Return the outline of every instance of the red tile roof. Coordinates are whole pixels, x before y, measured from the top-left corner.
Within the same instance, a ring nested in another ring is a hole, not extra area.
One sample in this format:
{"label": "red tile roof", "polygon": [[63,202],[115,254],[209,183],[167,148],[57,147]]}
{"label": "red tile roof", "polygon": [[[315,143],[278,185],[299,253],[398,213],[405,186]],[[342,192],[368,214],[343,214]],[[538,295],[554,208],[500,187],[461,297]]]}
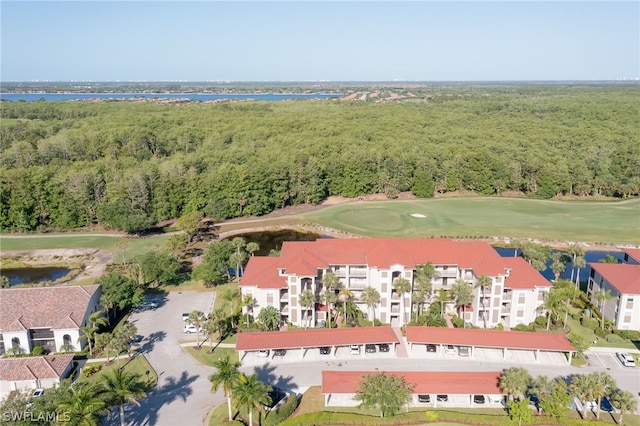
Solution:
{"label": "red tile roof", "polygon": [[[499,395],[503,393],[499,385],[501,372],[446,372],[442,371],[408,372],[383,372],[384,374],[404,377],[406,382],[414,384],[413,394],[432,394],[465,395],[470,394]],[[322,394],[353,394],[358,391],[363,377],[379,373],[368,371],[322,371]]]}
{"label": "red tile roof", "polygon": [[633,258],[636,262],[640,263],[640,248],[626,248],[622,250],[629,255],[629,257]]}
{"label": "red tile roof", "polygon": [[89,301],[96,291],[100,289],[100,285],[89,285],[85,286],[64,286],[0,289],[0,332],[19,331],[35,328],[68,329],[74,329],[81,326],[88,309],[93,308],[88,306]]}
{"label": "red tile roof", "polygon": [[505,265],[505,267],[511,269],[509,276],[505,282],[505,287],[513,289],[529,289],[537,287],[549,287],[551,286],[550,282],[545,279],[538,270],[534,268],[525,260],[521,257],[506,257],[502,259]]}
{"label": "red tile roof", "polygon": [[0,380],[9,381],[18,381],[42,379],[60,378],[66,371],[73,359],[73,354],[64,354],[60,355],[11,358],[4,358],[0,359]]}
{"label": "red tile roof", "polygon": [[386,326],[378,327],[363,327],[328,329],[317,329],[282,331],[266,332],[239,333],[237,337],[236,350],[252,351],[264,349],[287,349],[330,346],[347,346],[351,344],[382,343],[398,343],[399,341],[391,327]]}
{"label": "red tile roof", "polygon": [[462,268],[472,268],[476,274],[494,276],[505,273],[503,258],[487,243],[476,241],[455,241],[447,239],[407,238],[359,238],[357,239],[322,239],[311,241],[284,242],[282,248],[278,266],[285,269],[288,274],[315,276],[318,268],[326,268],[330,265],[343,264],[367,265],[370,267],[387,268],[395,264],[400,264],[410,268],[429,262],[444,265],[457,265]]}
{"label": "red tile roof", "polygon": [[640,265],[632,264],[619,264],[597,263],[589,263],[590,267],[595,270],[622,294],[631,294],[636,295],[640,294]]}
{"label": "red tile roof", "polygon": [[525,349],[533,350],[538,349],[546,351],[576,351],[564,334],[555,333],[509,331],[489,330],[479,329],[445,328],[417,326],[406,326],[406,335],[408,343],[424,343],[461,345],[494,348]]}
{"label": "red tile roof", "polygon": [[286,277],[279,276],[278,268],[279,258],[275,257],[251,256],[239,284],[241,286],[256,286],[259,288],[270,288],[274,289],[287,288],[287,282]]}

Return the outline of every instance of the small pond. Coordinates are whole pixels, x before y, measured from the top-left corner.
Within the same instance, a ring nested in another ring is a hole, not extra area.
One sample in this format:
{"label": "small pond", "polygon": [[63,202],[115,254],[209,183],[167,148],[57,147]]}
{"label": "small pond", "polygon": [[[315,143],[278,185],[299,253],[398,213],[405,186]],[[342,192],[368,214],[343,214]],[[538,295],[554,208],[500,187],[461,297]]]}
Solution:
{"label": "small pond", "polygon": [[247,233],[236,235],[228,238],[228,240],[238,237],[244,238],[247,243],[252,242],[258,243],[260,250],[254,254],[258,255],[269,255],[271,250],[281,250],[283,242],[288,241],[314,241],[321,238],[328,238],[319,234],[310,232],[302,232],[294,230],[282,229],[284,230],[270,231],[266,231]]}
{"label": "small pond", "polygon": [[21,268],[4,268],[0,271],[0,275],[7,277],[10,285],[14,285],[30,283],[39,283],[49,281],[55,281],[66,276],[70,271],[70,269],[65,267],[23,267]]}

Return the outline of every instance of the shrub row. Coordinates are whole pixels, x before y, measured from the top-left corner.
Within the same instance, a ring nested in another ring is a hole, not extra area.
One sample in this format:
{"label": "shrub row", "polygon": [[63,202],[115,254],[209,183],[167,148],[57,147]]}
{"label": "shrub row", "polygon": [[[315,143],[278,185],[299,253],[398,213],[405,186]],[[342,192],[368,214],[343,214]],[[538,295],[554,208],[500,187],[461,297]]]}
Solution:
{"label": "shrub row", "polygon": [[286,400],[286,401],[275,410],[273,410],[267,414],[262,422],[262,425],[267,426],[273,426],[277,425],[281,423],[285,420],[290,417],[297,408],[299,404],[300,400],[296,394],[291,394]]}

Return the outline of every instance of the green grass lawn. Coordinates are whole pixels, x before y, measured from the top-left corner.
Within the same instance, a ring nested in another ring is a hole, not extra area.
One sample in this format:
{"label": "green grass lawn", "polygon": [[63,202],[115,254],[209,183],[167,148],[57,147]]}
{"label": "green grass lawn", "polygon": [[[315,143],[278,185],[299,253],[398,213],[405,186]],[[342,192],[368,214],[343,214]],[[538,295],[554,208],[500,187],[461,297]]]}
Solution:
{"label": "green grass lawn", "polygon": [[[640,199],[617,202],[567,202],[521,199],[494,198],[450,198],[413,201],[388,201],[351,203],[329,207],[302,215],[306,221],[360,235],[376,237],[489,237],[535,238],[539,239],[581,241],[596,243],[640,244],[640,214]],[[424,218],[413,217],[412,214],[424,214]]]}
{"label": "green grass lawn", "polygon": [[231,361],[239,361],[238,354],[234,348],[219,348],[215,349],[213,353],[209,352],[210,347],[208,342],[199,349],[192,347],[185,347],[184,349],[195,359],[199,362],[204,365],[214,367],[214,362],[221,358],[229,356]]}
{"label": "green grass lawn", "polygon": [[[146,372],[149,371],[148,381],[147,383],[149,387],[153,387],[157,382],[157,377],[155,372],[149,363],[143,355],[139,355],[130,360],[127,358],[120,359],[120,367],[124,367],[126,371],[138,374],[142,377],[142,380],[147,380]],[[89,377],[85,377],[82,373],[78,377],[77,382],[99,383],[101,376],[119,368],[117,362],[115,361],[108,365],[103,365],[101,370]],[[103,363],[94,363],[88,362],[84,367]]]}

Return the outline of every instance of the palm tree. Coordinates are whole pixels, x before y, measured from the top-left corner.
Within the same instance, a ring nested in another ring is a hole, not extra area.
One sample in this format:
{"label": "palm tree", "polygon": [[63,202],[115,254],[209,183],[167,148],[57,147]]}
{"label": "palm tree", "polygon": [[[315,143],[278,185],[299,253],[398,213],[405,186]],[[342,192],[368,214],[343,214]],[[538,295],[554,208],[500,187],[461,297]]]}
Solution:
{"label": "palm tree", "polygon": [[596,419],[600,420],[599,419],[600,413],[600,408],[603,397],[609,394],[610,389],[616,389],[616,383],[614,379],[608,374],[603,372],[595,372],[590,375],[593,376],[594,391],[593,396],[597,399],[596,410]]}
{"label": "palm tree", "polygon": [[582,403],[582,418],[585,419],[587,414],[587,409],[588,407],[587,402],[593,400],[595,393],[595,383],[593,375],[577,375],[572,378],[570,386],[570,390],[572,394],[578,397]]}
{"label": "palm tree", "polygon": [[419,291],[414,291],[412,295],[412,300],[415,306],[419,307],[418,308],[416,313],[416,317],[422,315],[422,308],[426,300],[426,297],[424,292],[417,290]]}
{"label": "palm tree", "polygon": [[242,266],[246,259],[246,252],[245,250],[246,246],[246,242],[243,238],[239,237],[235,237],[231,242],[232,246],[236,249],[235,253],[230,256],[229,262],[236,266],[236,277],[239,278],[239,271],[242,272]]}
{"label": "palm tree", "polygon": [[65,413],[69,417],[71,426],[97,426],[101,424],[100,417],[108,413],[108,409],[104,399],[100,395],[101,389],[96,385],[85,382],[80,382],[68,387],[65,391],[60,393],[57,402],[57,408],[58,412]]}
{"label": "palm tree", "polygon": [[555,313],[557,318],[557,311],[560,306],[562,302],[563,297],[561,293],[561,289],[553,287],[547,294],[543,305],[547,314],[547,322],[546,329],[549,330],[550,322],[552,314]]}
{"label": "palm tree", "polygon": [[254,256],[255,252],[258,252],[260,249],[260,247],[258,243],[256,242],[250,242],[246,244],[246,249],[250,254],[250,256]]}
{"label": "palm tree", "polygon": [[193,310],[195,311],[190,312],[187,319],[187,322],[194,325],[196,329],[197,339],[197,346],[200,346],[199,341],[200,332],[203,324],[206,320],[206,316],[203,312],[198,310]]}
{"label": "palm tree", "polygon": [[569,246],[567,250],[571,256],[572,262],[572,268],[570,281],[572,281],[573,283],[574,271],[576,266],[575,262],[577,257],[579,256],[583,257],[585,253],[583,249],[577,244],[573,244]]}
{"label": "palm tree", "polygon": [[258,408],[271,403],[271,399],[269,395],[272,387],[258,380],[257,374],[255,373],[249,376],[241,372],[233,388],[233,393],[235,396],[235,402],[237,406],[247,409],[249,412],[249,425],[253,426],[252,416],[254,408]]}
{"label": "palm tree", "polygon": [[507,393],[510,399],[516,398],[517,399],[521,399],[524,395],[531,380],[531,377],[526,369],[518,367],[512,367],[505,370],[501,376],[499,385],[502,390]]}
{"label": "palm tree", "polygon": [[492,283],[492,279],[485,275],[480,275],[476,281],[476,285],[475,286],[481,290],[481,301],[483,313],[484,328],[487,329],[487,316],[485,302],[485,292],[487,288],[491,288]]}
{"label": "palm tree", "polygon": [[[403,316],[402,325],[407,323],[406,319],[404,303],[404,294],[411,291],[411,283],[406,278],[398,277],[393,282],[393,287],[396,292],[400,294],[400,309]],[[411,306],[411,301],[410,304]]]}
{"label": "palm tree", "polygon": [[577,269],[575,285],[576,285],[576,288],[579,288],[579,284],[580,278],[579,273],[580,275],[580,269],[585,267],[586,265],[586,261],[584,257],[585,256],[578,256],[574,259],[573,263],[573,267],[574,265]]}
{"label": "palm tree", "polygon": [[613,405],[617,407],[620,411],[619,418],[617,424],[623,424],[623,415],[626,413],[633,413],[637,408],[637,401],[634,395],[630,392],[618,389],[612,394],[611,398]]}
{"label": "palm tree", "polygon": [[449,300],[450,302],[450,296],[448,292],[444,289],[439,289],[439,290],[436,296],[436,300],[440,305],[440,316],[444,315],[444,309],[445,305]]}
{"label": "palm tree", "polygon": [[207,334],[203,340],[201,347],[208,338],[210,342],[210,348],[209,353],[213,353],[213,337],[214,333],[218,330],[218,326],[212,316],[205,321],[202,325],[202,329]]}
{"label": "palm tree", "polygon": [[277,330],[280,323],[280,314],[276,308],[272,306],[268,306],[262,309],[261,309],[258,315],[258,321],[263,324],[266,329],[272,331]]}
{"label": "palm tree", "polygon": [[125,426],[124,404],[131,403],[135,405],[140,406],[139,400],[146,397],[145,384],[141,379],[140,375],[118,369],[112,370],[111,374],[104,374],[99,377],[105,389],[105,393],[110,401],[119,406],[119,416],[121,426]]}
{"label": "palm tree", "polygon": [[242,264],[246,261],[245,253],[243,252],[241,253],[235,252],[230,255],[229,259],[229,263],[234,266],[235,273],[236,277],[236,281],[239,282],[241,271]]}
{"label": "palm tree", "polygon": [[605,290],[602,288],[595,292],[593,296],[596,300],[598,304],[598,308],[600,312],[601,320],[601,329],[604,329],[604,320],[605,318],[604,311],[607,301],[614,298],[610,290]]}
{"label": "palm tree", "polygon": [[93,354],[93,346],[92,342],[96,334],[98,329],[89,324],[85,325],[78,328],[81,333],[78,338],[78,341],[81,342],[86,339],[89,347],[89,355],[92,356]]}
{"label": "palm tree", "polygon": [[347,302],[353,298],[354,296],[353,292],[351,292],[348,288],[344,287],[341,287],[337,297],[342,301],[344,310],[343,311],[343,326],[346,326],[347,318]]}
{"label": "palm tree", "polygon": [[231,392],[239,377],[240,373],[238,369],[241,365],[240,362],[230,360],[229,355],[224,358],[220,358],[214,361],[213,365],[218,371],[209,376],[209,379],[212,383],[213,392],[217,392],[220,386],[222,386],[223,391],[228,403],[228,420],[231,421],[232,417]]}
{"label": "palm tree", "polygon": [[335,290],[338,286],[340,282],[339,279],[333,272],[329,271],[324,274],[323,280],[323,284],[326,289],[328,289]]}
{"label": "palm tree", "polygon": [[462,306],[463,314],[463,318],[464,320],[465,307],[472,302],[474,298],[472,289],[471,284],[462,279],[458,279],[452,286],[451,290],[454,300],[454,304],[457,310]]}
{"label": "palm tree", "polygon": [[229,289],[231,290],[228,290],[222,294],[222,299],[228,302],[229,302],[230,313],[230,317],[231,325],[232,329],[235,328],[234,319],[233,321],[234,313],[234,303],[237,295],[236,291]]}
{"label": "palm tree", "polygon": [[[425,301],[431,299],[432,291],[433,291],[432,278],[437,275],[437,271],[431,262],[427,262],[426,264],[422,265],[417,265],[415,270],[414,279],[416,286],[417,291],[422,292],[425,296]],[[424,302],[421,304],[419,304],[419,312],[421,316]]]}
{"label": "palm tree", "polygon": [[372,310],[372,322],[375,327],[375,308],[376,304],[380,301],[380,295],[378,291],[373,287],[367,286],[362,292],[361,296],[361,300]]}
{"label": "palm tree", "polygon": [[532,380],[530,384],[531,384],[532,391],[531,392],[535,394],[539,401],[543,400],[546,394],[550,393],[553,385],[553,380],[550,380],[547,376],[541,375]]}
{"label": "palm tree", "polygon": [[219,336],[219,340],[223,340],[226,329],[226,315],[223,308],[218,308],[213,311],[210,320],[215,326],[216,331],[217,331]]}
{"label": "palm tree", "polygon": [[561,252],[555,252],[551,254],[552,263],[550,267],[554,274],[555,280],[557,282],[561,273],[565,271],[566,266],[563,260],[563,256]]}
{"label": "palm tree", "polygon": [[126,342],[127,350],[130,356],[131,354],[131,346],[132,348],[131,342],[137,334],[137,328],[134,324],[126,322],[124,325],[117,329],[116,335]]}
{"label": "palm tree", "polygon": [[250,295],[243,295],[242,300],[242,306],[247,308],[246,309],[246,324],[248,328],[249,326],[249,310],[250,308],[253,315],[253,306],[255,302],[254,296]]}
{"label": "palm tree", "polygon": [[[304,308],[304,313],[303,318],[307,317],[306,318],[307,328],[309,321],[309,317],[308,313],[311,308],[315,307],[316,298],[312,291],[308,290],[304,290],[299,297],[299,302],[300,306]],[[313,316],[313,312],[312,310],[311,319]]]}
{"label": "palm tree", "polygon": [[328,325],[331,329],[332,306],[332,304],[336,302],[337,296],[333,289],[326,288],[320,295],[320,300],[324,302],[327,306]]}

